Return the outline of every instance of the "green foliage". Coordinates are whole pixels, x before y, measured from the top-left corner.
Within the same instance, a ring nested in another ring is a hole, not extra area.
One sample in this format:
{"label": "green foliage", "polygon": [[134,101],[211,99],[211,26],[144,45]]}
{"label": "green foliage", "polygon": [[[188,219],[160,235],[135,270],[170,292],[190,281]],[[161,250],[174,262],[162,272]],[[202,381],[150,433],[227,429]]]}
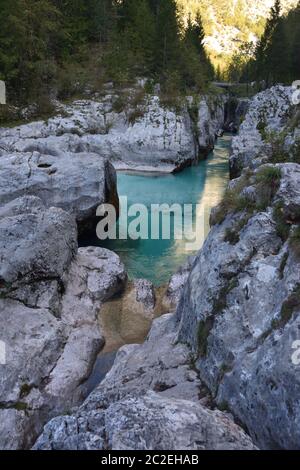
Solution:
{"label": "green foliage", "polygon": [[240,240],[239,231],[234,228],[227,228],[225,234],[224,241],[229,243],[233,245],[236,245]]}
{"label": "green foliage", "polygon": [[22,98],[26,94],[30,93],[30,98],[34,99],[39,94],[48,93],[47,86],[56,74],[57,45],[62,38],[61,25],[61,14],[53,4],[47,0],[36,1],[32,0],[16,0],[10,1],[0,0],[0,20],[1,24],[0,37],[0,78],[7,82],[9,94],[18,99]]}
{"label": "green foliage", "polygon": [[266,130],[267,126],[267,125],[266,121],[262,120],[258,122],[257,129],[260,133],[262,137],[263,140],[266,140],[267,136]]}
{"label": "green foliage", "polygon": [[255,207],[255,203],[241,194],[243,189],[247,186],[249,177],[246,173],[236,184],[234,188],[230,188],[226,190],[222,201],[217,208],[213,216],[212,224],[221,224],[229,213],[236,213],[244,211],[250,214],[254,211]]}
{"label": "green foliage", "polygon": [[273,166],[265,166],[260,169],[259,170],[256,175],[256,181],[262,186],[270,188],[272,194],[271,197],[273,197],[277,191],[278,189],[281,178],[281,170],[279,167]]}
{"label": "green foliage", "polygon": [[0,0],[0,78],[6,81],[10,103],[23,104],[42,101],[45,109],[45,97],[54,93],[63,100],[82,95],[87,88],[97,90],[106,81],[112,81],[118,86],[126,86],[134,82],[137,77],[147,77],[149,83],[161,82],[164,95],[172,95],[175,85],[177,94],[203,90],[208,80],[213,77],[213,69],[203,47],[204,33],[200,13],[184,27],[181,21],[175,0],[9,0]]}
{"label": "green foliage", "polygon": [[213,327],[214,321],[213,317],[209,317],[204,321],[200,321],[198,324],[198,332],[197,336],[198,342],[198,355],[201,357],[205,357],[207,353],[207,345],[208,339],[210,332]]}
{"label": "green foliage", "polygon": [[280,183],[281,175],[281,169],[273,166],[266,166],[268,167],[263,167],[258,171],[256,175],[257,189],[257,199],[256,206],[257,210],[266,210],[270,206],[273,199],[279,187]]}
{"label": "green foliage", "polygon": [[[225,232],[225,240],[232,244],[238,243],[239,239],[239,233],[248,222],[250,217],[257,211],[263,211],[270,206],[273,199],[279,187],[281,176],[281,170],[276,167],[271,166],[262,168],[256,173],[255,180],[250,183],[255,186],[255,198],[248,197],[243,194],[243,189],[249,185],[249,180],[251,176],[251,172],[245,173],[236,183],[234,187],[226,190],[222,201],[212,215],[211,224],[221,224],[225,219],[228,214],[242,213],[240,219],[230,228]],[[281,212],[277,213],[278,225],[281,221],[280,216]]]}
{"label": "green foliage", "polygon": [[287,16],[281,16],[281,4],[280,0],[276,0],[275,4],[272,8],[263,34],[255,49],[254,58],[247,64],[250,68],[250,75],[251,79],[264,81],[264,86],[267,87],[277,83],[290,83],[294,80],[298,79],[300,75],[300,1],[296,8],[290,11]]}
{"label": "green foliage", "polygon": [[288,239],[290,231],[290,225],[287,223],[283,208],[281,203],[277,203],[274,208],[273,211],[273,219],[275,220],[277,233],[280,238],[284,241]]}

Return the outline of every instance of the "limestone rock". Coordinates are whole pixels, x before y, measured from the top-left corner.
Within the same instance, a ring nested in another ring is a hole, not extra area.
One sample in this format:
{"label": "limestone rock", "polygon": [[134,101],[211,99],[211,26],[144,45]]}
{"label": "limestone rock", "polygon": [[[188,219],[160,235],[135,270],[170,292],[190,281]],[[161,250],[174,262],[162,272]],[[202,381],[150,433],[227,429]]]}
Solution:
{"label": "limestone rock", "polygon": [[[148,339],[143,345],[133,345],[120,349],[115,364],[100,386],[91,395],[73,416],[62,416],[51,421],[45,426],[44,431],[34,446],[34,450],[67,449],[80,449],[155,450],[254,449],[251,439],[224,413],[206,409],[198,402],[199,384],[196,374],[191,370],[188,361],[188,350],[182,345],[174,345],[174,316],[167,315],[155,321]],[[188,396],[186,390],[192,391],[191,382],[194,387],[194,394]]]}
{"label": "limestone rock", "polygon": [[[298,178],[300,166],[295,164],[280,164],[281,178],[279,188],[269,207],[264,211],[258,209],[245,219],[245,213],[229,214],[221,224],[214,226],[195,262],[177,310],[177,316],[180,321],[178,340],[189,344],[194,353],[196,366],[201,380],[206,384],[220,407],[230,410],[239,421],[245,425],[254,441],[259,447],[269,449],[299,449],[300,436],[299,431],[300,416],[296,397],[300,391],[298,367],[292,363],[293,343],[298,337],[299,327],[299,311],[300,261],[290,241],[285,242],[279,237],[278,222],[274,208],[279,204],[282,209],[282,216],[286,223],[296,222],[296,216],[299,212],[299,189]],[[228,233],[237,232],[235,237],[228,238]],[[251,195],[255,187],[251,186]]]}
{"label": "limestone rock", "polygon": [[96,209],[100,204],[110,202],[118,209],[118,199],[116,187],[116,176],[113,167],[104,159],[98,155],[87,153],[76,153],[42,154],[33,150],[31,153],[9,153],[1,156],[0,191],[0,204],[5,204],[21,196],[30,195],[39,197],[47,207],[56,206],[75,216],[80,229],[94,223],[96,218]]}
{"label": "limestone rock", "polygon": [[[171,172],[180,170],[198,160],[200,153],[207,154],[213,147],[216,137],[224,122],[224,99],[203,97],[196,109],[196,115],[192,119],[187,105],[183,105],[182,109],[179,113],[169,108],[163,107],[158,96],[147,96],[146,102],[142,107],[116,112],[114,104],[119,96],[107,94],[101,101],[85,100],[76,101],[72,104],[64,107],[64,116],[60,115],[45,122],[37,122],[20,126],[16,128],[0,130],[1,155],[11,154],[16,152],[20,154],[38,152],[41,165],[45,165],[43,175],[43,185],[47,180],[46,175],[50,173],[55,182],[55,173],[60,173],[63,166],[70,166],[68,174],[80,159],[82,163],[81,170],[83,174],[76,175],[83,180],[89,171],[95,175],[89,174],[90,190],[85,187],[86,205],[87,197],[99,190],[99,184],[104,178],[98,178],[102,160],[98,157],[98,168],[90,162],[91,157],[86,155],[92,153],[106,158],[118,169],[129,169],[147,171]],[[24,172],[28,173],[28,167],[25,162]],[[33,158],[33,168],[36,172]],[[73,154],[72,159],[68,154]],[[86,160],[85,166],[82,160]]]}
{"label": "limestone rock", "polygon": [[22,449],[30,447],[33,441],[41,431],[44,423],[55,415],[66,412],[84,400],[83,384],[90,374],[97,355],[104,344],[104,336],[99,328],[97,315],[103,301],[123,289],[126,281],[126,274],[123,265],[115,254],[100,248],[81,248],[77,254],[77,234],[75,218],[59,208],[47,208],[37,197],[25,196],[3,206],[0,211],[0,258],[1,262],[0,303],[1,316],[0,329],[0,340],[6,344],[6,363],[0,365],[0,449]]}
{"label": "limestone rock", "polygon": [[163,298],[163,306],[171,311],[175,311],[177,307],[185,285],[187,281],[192,268],[193,262],[195,261],[195,257],[189,257],[186,263],[182,266],[179,269],[171,278],[170,280]]}
{"label": "limestone rock", "polygon": [[230,159],[230,170],[232,178],[240,175],[243,168],[248,167],[254,168],[260,165],[260,161],[256,159],[261,156],[262,152],[266,151],[266,145],[264,141],[264,133],[271,131],[280,132],[285,126],[289,118],[292,106],[292,95],[294,90],[290,87],[286,87],[277,85],[256,95],[250,102],[249,109],[241,126],[238,135],[233,138],[232,147],[232,153]]}

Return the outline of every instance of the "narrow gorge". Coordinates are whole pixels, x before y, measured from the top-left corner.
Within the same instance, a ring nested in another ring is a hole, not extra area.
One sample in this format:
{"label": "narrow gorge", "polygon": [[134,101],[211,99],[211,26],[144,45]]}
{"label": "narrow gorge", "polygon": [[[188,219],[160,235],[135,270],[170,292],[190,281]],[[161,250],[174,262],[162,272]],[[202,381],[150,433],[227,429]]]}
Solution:
{"label": "narrow gorge", "polygon": [[279,0],[234,1],[178,0],[79,0],[75,2],[16,0],[0,6],[3,29],[0,33],[0,451],[32,450],[31,455],[47,455],[46,451],[99,451],[99,456],[129,451],[185,452],[222,451],[300,450],[300,97],[299,88],[300,2],[289,0],[283,6]]}
{"label": "narrow gorge", "polygon": [[[129,280],[125,267],[117,255],[103,247],[78,247],[78,228],[88,230],[93,220],[95,206],[112,200],[118,206],[115,166],[119,168],[120,157],[107,160],[101,156],[95,142],[102,139],[120,149],[129,145],[131,125],[125,133],[93,134],[68,132],[74,125],[73,116],[60,121],[63,128],[57,129],[57,119],[1,131],[1,337],[7,342],[9,367],[1,375],[1,448],[32,447],[39,449],[143,449],[146,443],[147,449],[208,449],[295,448],[298,444],[297,368],[291,361],[293,341],[297,339],[299,303],[299,264],[297,246],[299,215],[298,147],[299,109],[292,104],[292,88],[278,86],[259,94],[251,100],[237,136],[233,138],[230,166],[233,177],[224,194],[213,194],[212,203],[221,202],[211,213],[211,230],[200,252],[175,274],[165,289],[154,287],[149,280]],[[150,144],[156,148],[157,160],[152,159],[143,171],[168,170],[172,154],[174,168],[188,140],[195,143],[196,136],[183,131],[184,115],[176,116],[167,111],[156,122],[157,112],[150,107],[149,113],[138,121],[139,138],[143,139],[144,120],[154,121],[152,138],[147,124],[146,142],[137,148],[148,156]],[[210,116],[205,121],[200,102],[197,141],[205,142],[208,153],[225,124],[225,94],[222,107],[210,108],[217,121]],[[97,379],[97,357],[100,351],[112,353],[121,345],[111,370]],[[90,110],[101,105],[89,102],[81,111],[81,126],[90,125]],[[162,125],[166,113],[176,129],[167,139]],[[168,147],[168,167],[161,160],[159,143]],[[217,159],[216,154],[204,162],[207,168]],[[201,162],[190,171],[205,170]],[[152,181],[151,176],[127,176]],[[272,135],[280,130],[280,142]],[[146,341],[141,344],[155,320]],[[113,116],[118,125],[121,117]],[[177,254],[174,246],[170,256]]]}

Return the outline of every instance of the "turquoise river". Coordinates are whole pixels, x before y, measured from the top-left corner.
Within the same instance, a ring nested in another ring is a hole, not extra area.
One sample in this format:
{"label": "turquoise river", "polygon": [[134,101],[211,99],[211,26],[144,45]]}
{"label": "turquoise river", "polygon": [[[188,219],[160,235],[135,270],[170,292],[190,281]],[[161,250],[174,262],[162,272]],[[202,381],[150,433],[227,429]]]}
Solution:
{"label": "turquoise river", "polygon": [[151,227],[149,213],[149,239],[129,240],[113,240],[101,241],[96,238],[88,240],[88,244],[99,245],[114,251],[120,256],[125,265],[130,278],[147,278],[157,286],[165,284],[171,276],[185,261],[187,257],[193,255],[198,251],[209,231],[209,215],[212,208],[221,200],[229,178],[228,161],[231,138],[228,134],[218,139],[214,150],[204,161],[177,174],[132,174],[122,172],[118,173],[118,190],[119,196],[127,196],[128,208],[133,204],[144,204],[149,210],[152,204],[180,204],[182,208],[184,204],[193,204],[193,226],[188,228],[195,231],[195,219],[201,214],[205,215],[199,219],[202,225],[195,247],[191,250],[186,239],[175,239],[176,230],[179,219],[175,217],[171,218],[171,238],[163,239],[161,232],[159,239],[151,239],[150,231]]}

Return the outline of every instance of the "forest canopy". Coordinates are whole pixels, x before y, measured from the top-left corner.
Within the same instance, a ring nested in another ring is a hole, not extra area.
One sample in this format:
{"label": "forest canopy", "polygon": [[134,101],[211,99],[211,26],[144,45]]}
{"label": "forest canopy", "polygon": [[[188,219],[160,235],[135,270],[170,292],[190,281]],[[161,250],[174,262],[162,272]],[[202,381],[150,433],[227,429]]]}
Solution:
{"label": "forest canopy", "polygon": [[104,81],[126,82],[138,76],[146,77],[170,88],[175,87],[180,90],[192,89],[198,91],[204,88],[207,81],[213,77],[213,70],[202,43],[204,36],[201,16],[198,14],[183,27],[175,0],[9,0],[0,0],[0,78],[6,81],[10,97],[17,102],[38,100],[55,90],[59,98],[64,98],[87,84],[97,87]]}
{"label": "forest canopy", "polygon": [[[283,3],[277,0],[270,12],[268,20],[261,21],[261,16],[249,18],[247,12],[251,5],[244,0],[234,0],[234,9],[224,0],[0,0],[0,79],[6,81],[9,103],[21,105],[37,103],[46,109],[53,96],[61,100],[84,94],[85,90],[98,91],[107,81],[126,86],[140,77],[146,78],[149,92],[153,89],[155,83],[160,83],[162,91],[167,91],[171,95],[203,92],[214,77],[228,79],[235,82],[258,81],[267,86],[276,82],[290,83],[300,77],[300,5],[286,14],[282,14]],[[232,56],[230,66],[222,55],[223,68],[215,71],[211,61],[212,55],[207,52],[207,39],[216,24],[239,30],[245,35],[236,42],[241,48]],[[260,39],[252,44],[246,40],[248,31]]]}

